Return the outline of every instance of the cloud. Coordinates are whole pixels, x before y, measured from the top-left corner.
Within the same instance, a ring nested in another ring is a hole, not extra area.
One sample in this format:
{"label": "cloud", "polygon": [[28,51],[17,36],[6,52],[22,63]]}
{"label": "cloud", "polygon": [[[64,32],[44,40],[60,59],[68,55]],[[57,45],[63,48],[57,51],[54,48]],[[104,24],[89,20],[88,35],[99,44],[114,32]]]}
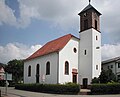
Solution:
{"label": "cloud", "polygon": [[[54,28],[58,28],[62,30],[77,29],[79,32],[79,17],[77,14],[88,4],[88,0],[17,0],[19,4],[19,18],[16,18],[14,14],[15,10],[12,10],[9,6],[5,4],[5,0],[0,0],[0,25],[5,24],[11,25],[16,27],[19,28],[24,28],[30,25],[32,20],[32,19],[36,19],[40,21],[40,20],[50,22],[51,25],[50,26]],[[120,14],[119,12],[120,0],[115,0],[113,3],[113,0],[94,0],[93,2],[92,0],[92,5],[96,8],[103,14],[101,18],[101,29],[102,33],[107,33],[108,37],[111,37],[112,35],[112,41],[116,42],[120,42],[120,38],[119,34],[120,30],[119,23],[120,25]]]}
{"label": "cloud", "polygon": [[0,25],[5,24],[11,25],[15,26],[16,22],[16,19],[13,13],[14,13],[14,11],[6,5],[4,0],[0,0]]}
{"label": "cloud", "polygon": [[104,60],[116,57],[120,56],[120,43],[118,44],[112,45],[108,44],[104,44],[102,47],[102,60]]}
{"label": "cloud", "polygon": [[24,59],[28,57],[42,46],[40,45],[35,45],[29,46],[19,43],[8,43],[8,44],[4,46],[0,46],[0,62],[2,63],[6,63],[11,60],[14,59]]}

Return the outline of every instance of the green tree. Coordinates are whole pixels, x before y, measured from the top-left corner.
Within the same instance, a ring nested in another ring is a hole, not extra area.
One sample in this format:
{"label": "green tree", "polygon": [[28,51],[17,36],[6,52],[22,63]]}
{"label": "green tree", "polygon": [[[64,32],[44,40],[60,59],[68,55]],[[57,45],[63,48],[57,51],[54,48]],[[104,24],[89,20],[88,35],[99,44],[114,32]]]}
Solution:
{"label": "green tree", "polygon": [[11,73],[12,73],[13,82],[17,83],[22,81],[23,79],[23,63],[24,65],[23,60],[18,60],[14,59],[14,60],[9,61],[6,66],[5,69],[6,72]]}
{"label": "green tree", "polygon": [[102,71],[99,77],[100,81],[100,83],[107,83],[107,81],[108,77],[105,70],[102,70]]}
{"label": "green tree", "polygon": [[100,81],[100,83],[106,83],[114,81],[116,81],[116,77],[114,73],[113,73],[111,69],[106,70],[108,71],[102,70],[102,71],[99,77]]}
{"label": "green tree", "polygon": [[116,77],[114,73],[113,73],[111,69],[109,69],[106,71],[107,77],[108,77],[107,82],[116,81]]}

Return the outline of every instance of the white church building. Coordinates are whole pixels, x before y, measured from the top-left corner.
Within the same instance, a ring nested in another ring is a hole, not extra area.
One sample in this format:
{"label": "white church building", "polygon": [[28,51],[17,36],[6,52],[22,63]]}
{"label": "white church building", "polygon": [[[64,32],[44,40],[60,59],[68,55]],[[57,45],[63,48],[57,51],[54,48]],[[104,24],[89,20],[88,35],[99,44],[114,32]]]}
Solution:
{"label": "white church building", "polygon": [[78,38],[73,35],[69,34],[66,35],[51,41],[47,43],[42,47],[34,53],[24,61],[24,83],[37,83],[56,84],[63,84],[67,82],[79,83],[80,84],[86,87],[86,86],[91,84],[91,80],[95,77],[97,77],[100,75],[101,69],[101,41],[100,22],[100,17],[101,13],[96,10],[90,3],[89,5],[82,10],[78,15],[80,16],[80,30],[79,35],[80,37]]}

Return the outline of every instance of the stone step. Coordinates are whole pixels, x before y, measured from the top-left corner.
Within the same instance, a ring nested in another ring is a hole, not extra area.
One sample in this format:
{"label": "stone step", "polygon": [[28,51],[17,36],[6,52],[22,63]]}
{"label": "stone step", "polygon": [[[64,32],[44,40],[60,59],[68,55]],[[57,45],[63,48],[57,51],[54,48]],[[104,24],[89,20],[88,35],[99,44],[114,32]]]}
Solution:
{"label": "stone step", "polygon": [[81,89],[79,93],[79,95],[90,95],[91,91],[92,90],[86,89]]}

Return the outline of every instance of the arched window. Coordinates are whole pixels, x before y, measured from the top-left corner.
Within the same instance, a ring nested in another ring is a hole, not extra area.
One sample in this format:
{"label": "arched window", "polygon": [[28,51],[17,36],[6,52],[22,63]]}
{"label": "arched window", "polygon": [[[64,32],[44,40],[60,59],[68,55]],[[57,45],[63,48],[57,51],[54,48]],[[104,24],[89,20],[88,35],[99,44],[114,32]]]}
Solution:
{"label": "arched window", "polygon": [[36,69],[36,75],[39,75],[39,64],[37,64]]}
{"label": "arched window", "polygon": [[40,67],[38,63],[36,66],[36,83],[39,83],[39,75],[40,77],[39,73]]}
{"label": "arched window", "polygon": [[31,75],[31,66],[29,66],[28,69],[28,77],[32,76]]}
{"label": "arched window", "polygon": [[65,75],[69,75],[69,64],[67,60],[65,63]]}
{"label": "arched window", "polygon": [[50,63],[49,60],[46,64],[46,75],[50,75]]}

